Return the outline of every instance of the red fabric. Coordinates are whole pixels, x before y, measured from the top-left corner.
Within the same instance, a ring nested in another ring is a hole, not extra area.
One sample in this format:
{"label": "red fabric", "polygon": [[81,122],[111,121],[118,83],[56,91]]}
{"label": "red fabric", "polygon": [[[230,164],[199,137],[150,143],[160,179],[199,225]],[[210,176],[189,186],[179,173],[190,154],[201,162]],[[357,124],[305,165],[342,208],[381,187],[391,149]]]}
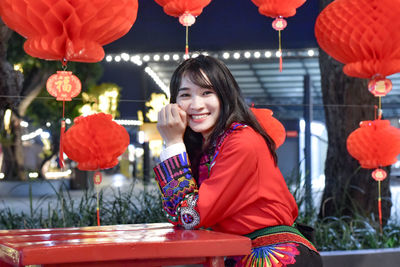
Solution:
{"label": "red fabric", "polygon": [[2,0],[0,3],[0,14],[3,20],[6,25],[26,38],[27,40],[24,45],[25,52],[32,56],[49,60],[60,60],[88,62],[97,62],[103,59],[104,53],[102,46],[107,44],[123,36],[129,31],[136,19],[138,4],[137,0],[99,0],[81,1],[61,0],[57,1],[49,0]]}
{"label": "red fabric", "polygon": [[185,13],[186,11],[191,14],[191,15],[196,16],[200,15],[202,12],[204,7],[208,5],[211,1],[212,0],[195,0],[197,1],[189,0],[155,0],[155,2],[162,6],[165,13],[169,15],[174,17],[178,17]]}
{"label": "red fabric", "polygon": [[251,0],[258,8],[259,6],[259,13],[266,16],[274,18],[281,16],[284,17],[290,17],[295,15],[296,13],[296,9],[305,3],[306,0]]}
{"label": "red fabric", "polygon": [[365,121],[361,122],[360,127],[350,134],[347,140],[347,149],[351,156],[358,160],[362,168],[373,169],[383,166],[393,165],[397,161],[397,157],[400,153],[400,130],[390,125],[389,120],[375,120],[373,121]]}
{"label": "red fabric", "polygon": [[129,144],[129,135],[124,127],[112,121],[112,115],[101,113],[96,114],[84,117],[82,116],[75,118],[73,126],[68,129],[64,136],[64,144],[63,148],[68,157],[78,163],[78,169],[83,170],[94,170],[111,168],[118,164],[118,158],[126,149]]}
{"label": "red fabric", "polygon": [[320,47],[331,56],[342,63],[346,64],[343,69],[344,73],[350,76],[362,78],[371,78],[376,74],[387,76],[395,73],[400,72],[400,51],[399,47],[400,39],[400,21],[399,17],[400,11],[400,0],[336,0],[327,6],[318,16],[315,27],[315,35]]}
{"label": "red fabric", "polygon": [[210,172],[210,177],[203,182],[199,189],[198,209],[200,214],[200,226],[209,227],[217,231],[239,234],[243,235],[264,227],[280,225],[292,225],[298,214],[297,204],[288,189],[285,181],[279,170],[275,165],[263,138],[248,126],[234,131],[225,138],[220,151]]}
{"label": "red fabric", "polygon": [[286,132],[284,127],[280,122],[280,121],[273,117],[273,113],[270,109],[251,108],[251,110],[254,114],[256,117],[258,121],[267,133],[274,141],[276,145],[276,149],[277,148],[283,144],[285,140],[286,136]]}

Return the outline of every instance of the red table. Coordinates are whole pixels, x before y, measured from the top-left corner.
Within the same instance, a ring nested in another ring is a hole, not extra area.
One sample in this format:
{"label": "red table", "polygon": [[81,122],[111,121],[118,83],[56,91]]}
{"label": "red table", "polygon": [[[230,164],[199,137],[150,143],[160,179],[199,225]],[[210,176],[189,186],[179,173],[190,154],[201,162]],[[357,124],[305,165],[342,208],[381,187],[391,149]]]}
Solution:
{"label": "red table", "polygon": [[118,225],[94,227],[12,230],[0,230],[0,267],[9,266],[39,265],[48,266],[158,266],[202,263],[211,266],[223,266],[223,256],[244,255],[250,253],[251,241],[245,237],[204,230],[192,230],[174,229],[170,223],[156,223],[152,224]]}

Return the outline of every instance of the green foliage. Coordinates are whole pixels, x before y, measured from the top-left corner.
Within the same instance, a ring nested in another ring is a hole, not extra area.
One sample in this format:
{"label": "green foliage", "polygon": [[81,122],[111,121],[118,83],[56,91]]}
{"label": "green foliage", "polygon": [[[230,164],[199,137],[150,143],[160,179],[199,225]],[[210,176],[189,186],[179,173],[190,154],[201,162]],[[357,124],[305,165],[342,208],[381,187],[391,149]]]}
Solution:
{"label": "green foliage", "polygon": [[381,233],[379,224],[373,214],[369,217],[357,208],[352,209],[358,212],[352,216],[341,216],[339,209],[336,216],[327,217],[322,219],[318,218],[319,210],[314,206],[312,211],[309,213],[304,212],[305,200],[305,186],[302,181],[301,174],[297,174],[294,170],[287,180],[288,187],[295,199],[300,211],[296,222],[306,224],[314,228],[315,240],[316,245],[319,251],[346,250],[368,249],[377,248],[389,248],[400,247],[400,226],[397,220],[393,220],[384,226]]}
{"label": "green foliage", "polygon": [[[90,190],[86,190],[80,199],[74,199],[67,190],[60,189],[57,193],[57,201],[52,206],[49,200],[46,208],[42,205],[48,197],[43,197],[36,207],[32,207],[32,200],[29,214],[23,212],[17,213],[13,212],[10,208],[6,208],[0,211],[0,229],[22,229],[45,228],[75,227],[92,226],[97,225],[96,210],[96,192]],[[166,220],[162,212],[162,206],[160,197],[158,191],[153,190],[137,192],[132,186],[129,190],[122,192],[119,190],[114,190],[112,195],[105,195],[103,191],[99,191],[99,201],[101,217],[101,225],[129,224],[142,223],[165,222]]]}
{"label": "green foliage", "polygon": [[400,246],[400,227],[393,222],[388,223],[383,229],[381,234],[379,225],[374,222],[373,218],[369,218],[358,216],[354,219],[349,217],[344,216],[342,217],[328,217],[316,222],[314,226],[316,230],[316,243],[321,251],[342,250],[350,250],[376,248],[391,248]]}

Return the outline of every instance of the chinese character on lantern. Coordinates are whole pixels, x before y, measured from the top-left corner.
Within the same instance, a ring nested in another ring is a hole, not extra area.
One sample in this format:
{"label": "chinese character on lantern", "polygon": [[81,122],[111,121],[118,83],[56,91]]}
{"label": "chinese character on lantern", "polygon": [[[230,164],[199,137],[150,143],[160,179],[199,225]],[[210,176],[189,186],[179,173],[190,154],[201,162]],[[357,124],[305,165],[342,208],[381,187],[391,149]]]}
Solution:
{"label": "chinese character on lantern", "polygon": [[46,86],[47,90],[49,94],[55,97],[57,101],[71,101],[73,97],[77,96],[81,90],[81,83],[79,79],[74,75],[73,75],[71,71],[57,71],[57,74],[51,75],[47,81]]}

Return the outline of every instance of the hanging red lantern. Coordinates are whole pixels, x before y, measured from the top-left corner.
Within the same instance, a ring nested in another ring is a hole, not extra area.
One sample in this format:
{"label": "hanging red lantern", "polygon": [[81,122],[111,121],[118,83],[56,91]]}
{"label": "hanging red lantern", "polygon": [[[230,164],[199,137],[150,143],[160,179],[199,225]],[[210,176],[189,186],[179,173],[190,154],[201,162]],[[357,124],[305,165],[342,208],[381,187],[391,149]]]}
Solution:
{"label": "hanging red lantern", "polygon": [[0,14],[5,24],[12,29],[28,39],[24,45],[25,52],[34,57],[50,60],[92,62],[98,62],[104,58],[104,51],[102,46],[107,44],[119,38],[124,35],[129,31],[136,19],[138,4],[138,0],[121,0],[117,1],[107,0],[79,1],[62,0],[58,1],[46,0],[2,0],[0,3]]}
{"label": "hanging red lantern", "polygon": [[397,161],[397,157],[400,153],[400,130],[390,125],[389,120],[382,120],[378,119],[373,121],[362,121],[359,128],[352,132],[347,139],[347,149],[351,156],[358,160],[362,168],[371,169],[376,169],[372,172],[372,176],[378,183],[378,213],[381,233],[382,231],[381,186],[381,182],[387,177],[387,173],[379,167],[392,165]]}
{"label": "hanging red lantern", "polygon": [[80,93],[81,89],[81,83],[79,79],[74,75],[73,75],[71,71],[57,71],[57,74],[51,75],[47,81],[46,86],[47,90],[49,94],[55,97],[57,101],[71,101],[73,97],[76,97]]}
{"label": "hanging red lantern", "polygon": [[51,75],[46,84],[46,88],[50,95],[55,96],[57,101],[63,101],[63,111],[61,125],[60,136],[60,140],[59,159],[60,167],[63,168],[64,166],[63,148],[63,143],[64,135],[66,127],[65,122],[65,101],[71,101],[73,97],[75,97],[80,93],[81,89],[81,83],[79,79],[69,71],[57,71],[57,74]]}
{"label": "hanging red lantern", "polygon": [[186,13],[191,15],[195,17],[199,16],[202,12],[204,7],[205,7],[212,1],[210,0],[195,0],[197,1],[189,0],[155,0],[155,2],[162,6],[165,13],[171,16],[175,17],[179,17]]}
{"label": "hanging red lantern", "polygon": [[78,169],[91,171],[95,170],[111,168],[118,164],[118,158],[126,149],[129,144],[129,136],[125,128],[112,120],[112,116],[109,114],[100,113],[84,117],[82,116],[75,118],[73,127],[72,125],[65,134],[63,148],[68,157],[78,163]]}
{"label": "hanging red lantern", "polygon": [[275,142],[276,148],[280,147],[284,142],[286,138],[286,132],[284,127],[281,122],[272,116],[273,112],[269,109],[251,108],[251,110],[256,117],[258,121],[267,133],[273,140]]}
{"label": "hanging red lantern", "polygon": [[272,23],[272,27],[279,32],[279,43],[280,71],[282,71],[282,59],[281,36],[281,31],[285,29],[287,25],[287,21],[283,17],[290,17],[296,15],[296,9],[304,4],[307,0],[251,0],[258,8],[260,14],[264,15],[268,17],[275,18],[275,19]]}
{"label": "hanging red lantern", "polygon": [[329,4],[318,16],[315,27],[315,35],[320,47],[331,56],[340,62],[345,64],[343,69],[344,73],[350,76],[370,79],[378,75],[383,78],[394,73],[400,72],[400,50],[397,48],[400,41],[400,21],[397,16],[400,12],[400,0],[336,0]]}
{"label": "hanging red lantern", "polygon": [[391,126],[389,120],[375,120],[371,121],[362,121],[359,128],[352,132],[347,139],[347,149],[351,156],[358,160],[362,168],[370,169],[374,169],[379,167],[391,165],[397,162],[397,157],[400,153],[400,130],[395,127]]}
{"label": "hanging red lantern", "polygon": [[274,18],[281,17],[290,17],[295,15],[296,13],[296,9],[301,6],[307,1],[305,0],[251,0],[258,8],[259,6],[259,12],[263,15]]}
{"label": "hanging red lantern", "polygon": [[156,3],[163,7],[164,12],[169,15],[174,17],[178,17],[181,24],[186,27],[186,37],[185,54],[187,57],[189,53],[188,38],[188,27],[195,23],[195,17],[199,16],[202,12],[204,8],[212,1],[210,0],[195,0],[197,1],[189,0],[155,0]]}
{"label": "hanging red lantern", "polygon": [[368,84],[368,89],[374,96],[379,97],[384,96],[392,90],[392,83],[390,80],[378,75],[378,76],[371,79]]}
{"label": "hanging red lantern", "polygon": [[102,176],[101,172],[97,171],[96,171],[93,177],[94,184],[96,185],[100,185],[102,181]]}
{"label": "hanging red lantern", "polygon": [[387,175],[386,171],[382,169],[378,168],[376,169],[372,172],[372,176],[374,180],[379,181],[384,181],[382,180],[386,179]]}

